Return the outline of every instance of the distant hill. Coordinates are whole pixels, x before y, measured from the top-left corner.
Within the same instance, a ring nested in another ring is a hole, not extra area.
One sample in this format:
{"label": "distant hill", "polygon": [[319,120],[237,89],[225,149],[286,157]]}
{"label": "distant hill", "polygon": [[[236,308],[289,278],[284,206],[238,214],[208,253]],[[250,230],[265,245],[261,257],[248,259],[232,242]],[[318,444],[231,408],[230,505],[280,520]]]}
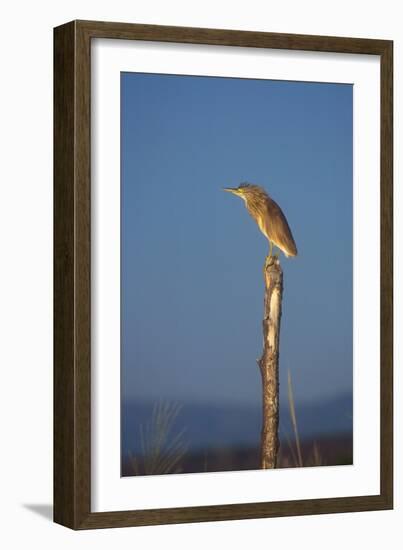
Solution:
{"label": "distant hill", "polygon": [[[184,403],[176,421],[175,429],[179,430],[185,428],[185,437],[190,452],[196,452],[205,449],[210,449],[226,447],[255,447],[259,445],[261,424],[261,406],[246,406]],[[352,413],[352,394],[342,394],[335,398],[315,403],[296,404],[297,419],[300,438],[304,440],[342,435],[350,435],[352,431],[353,420]],[[133,401],[123,402],[122,411],[122,450],[124,456],[130,451],[134,453],[141,453],[140,436],[140,424],[145,425],[152,415],[154,402]],[[287,434],[293,440],[288,407],[280,407],[280,438],[285,439]]]}

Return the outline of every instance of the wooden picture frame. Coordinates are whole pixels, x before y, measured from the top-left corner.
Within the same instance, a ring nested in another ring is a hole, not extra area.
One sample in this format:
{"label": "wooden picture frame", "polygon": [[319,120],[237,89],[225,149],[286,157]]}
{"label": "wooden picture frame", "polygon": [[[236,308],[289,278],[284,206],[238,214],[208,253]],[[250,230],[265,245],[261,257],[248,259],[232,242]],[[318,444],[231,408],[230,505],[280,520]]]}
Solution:
{"label": "wooden picture frame", "polygon": [[[392,233],[393,183],[393,42],[384,40],[284,34],[85,21],[73,21],[54,29],[54,348],[54,521],[73,529],[101,528],[239,519],[391,509],[393,505],[393,373],[392,369],[393,353],[393,237]],[[381,451],[380,494],[367,496],[158,509],[102,512],[91,513],[91,420],[90,365],[91,351],[90,224],[91,220],[90,125],[91,41],[95,38],[102,38],[280,49],[363,54],[380,56],[381,62],[381,229],[381,320]]]}

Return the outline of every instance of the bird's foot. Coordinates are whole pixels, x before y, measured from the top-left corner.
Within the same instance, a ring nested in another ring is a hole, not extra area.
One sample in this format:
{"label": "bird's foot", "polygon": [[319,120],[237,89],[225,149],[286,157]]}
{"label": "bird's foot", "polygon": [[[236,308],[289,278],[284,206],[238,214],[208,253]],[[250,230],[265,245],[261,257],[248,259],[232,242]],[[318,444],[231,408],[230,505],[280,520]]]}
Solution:
{"label": "bird's foot", "polygon": [[276,257],[271,254],[270,254],[265,258],[264,269],[264,273],[265,273],[268,267],[274,262],[275,258]]}
{"label": "bird's foot", "polygon": [[266,257],[264,267],[263,272],[265,275],[267,268],[277,261],[278,261],[279,257],[278,253],[273,253],[275,254],[270,254]]}

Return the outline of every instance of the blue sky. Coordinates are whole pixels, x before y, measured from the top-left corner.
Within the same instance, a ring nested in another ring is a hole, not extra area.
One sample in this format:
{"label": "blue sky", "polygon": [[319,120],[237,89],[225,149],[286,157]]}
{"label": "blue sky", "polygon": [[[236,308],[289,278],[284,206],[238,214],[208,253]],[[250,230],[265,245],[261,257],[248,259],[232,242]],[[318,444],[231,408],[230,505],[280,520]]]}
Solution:
{"label": "blue sky", "polygon": [[352,85],[223,78],[121,73],[122,196],[122,399],[164,399],[207,404],[223,403],[249,405],[261,402],[261,382],[256,360],[262,352],[263,267],[268,245],[239,198],[223,192],[221,188],[247,181],[263,185],[285,212],[299,251],[297,259],[281,258],[284,274],[284,291],[280,357],[280,399],[285,400],[287,369],[291,371],[297,404],[327,399],[352,390]]}

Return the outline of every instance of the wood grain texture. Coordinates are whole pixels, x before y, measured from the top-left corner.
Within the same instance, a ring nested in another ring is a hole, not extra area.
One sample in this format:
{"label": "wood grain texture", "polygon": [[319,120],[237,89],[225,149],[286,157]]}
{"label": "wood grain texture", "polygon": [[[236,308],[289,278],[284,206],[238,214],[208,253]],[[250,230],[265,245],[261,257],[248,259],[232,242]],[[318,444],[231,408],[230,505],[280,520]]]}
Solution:
{"label": "wood grain texture", "polygon": [[75,495],[75,459],[74,455],[75,441],[74,427],[76,420],[76,413],[74,409],[76,387],[73,368],[75,348],[74,335],[74,194],[73,190],[74,170],[74,25],[70,24],[57,32],[54,37],[54,520],[70,527],[74,525]]}
{"label": "wood grain texture", "polygon": [[261,469],[267,469],[276,468],[279,445],[278,429],[279,425],[279,367],[280,335],[283,289],[283,272],[278,258],[273,256],[270,262],[266,261],[264,270],[265,288],[263,327],[263,353],[258,363],[261,375],[262,385],[262,418],[261,445]]}
{"label": "wood grain texture", "polygon": [[319,36],[261,32],[187,27],[166,26],[93,21],[76,21],[77,25],[87,34],[95,38],[110,38],[134,40],[144,40],[166,42],[175,42],[195,44],[208,44],[213,45],[284,49],[341,53],[382,54],[389,41],[371,39]]}
{"label": "wood grain texture", "polygon": [[386,46],[381,58],[381,180],[380,185],[381,207],[381,248],[380,252],[381,256],[381,353],[380,357],[381,371],[381,492],[393,508],[393,42],[389,42]]}
{"label": "wood grain texture", "polygon": [[[280,34],[226,30],[139,25],[86,21],[75,21],[56,28],[54,32],[54,345],[54,520],[73,529],[83,529],[191,522],[390,509],[393,505],[393,372],[393,302],[392,284],[393,262],[392,217],[393,195],[393,108],[393,42],[383,40]],[[91,440],[91,303],[90,270],[91,264],[90,231],[91,222],[90,127],[90,51],[92,38],[105,38],[218,45],[381,55],[381,355],[381,495],[280,502],[255,503],[166,509],[92,513],[90,504],[91,488],[90,444]]]}
{"label": "wood grain texture", "polygon": [[54,160],[54,498],[54,521],[77,529],[90,512],[90,309],[90,135],[89,111],[90,91],[89,43],[78,33],[76,23],[70,23],[54,30],[54,133],[55,137]]}

